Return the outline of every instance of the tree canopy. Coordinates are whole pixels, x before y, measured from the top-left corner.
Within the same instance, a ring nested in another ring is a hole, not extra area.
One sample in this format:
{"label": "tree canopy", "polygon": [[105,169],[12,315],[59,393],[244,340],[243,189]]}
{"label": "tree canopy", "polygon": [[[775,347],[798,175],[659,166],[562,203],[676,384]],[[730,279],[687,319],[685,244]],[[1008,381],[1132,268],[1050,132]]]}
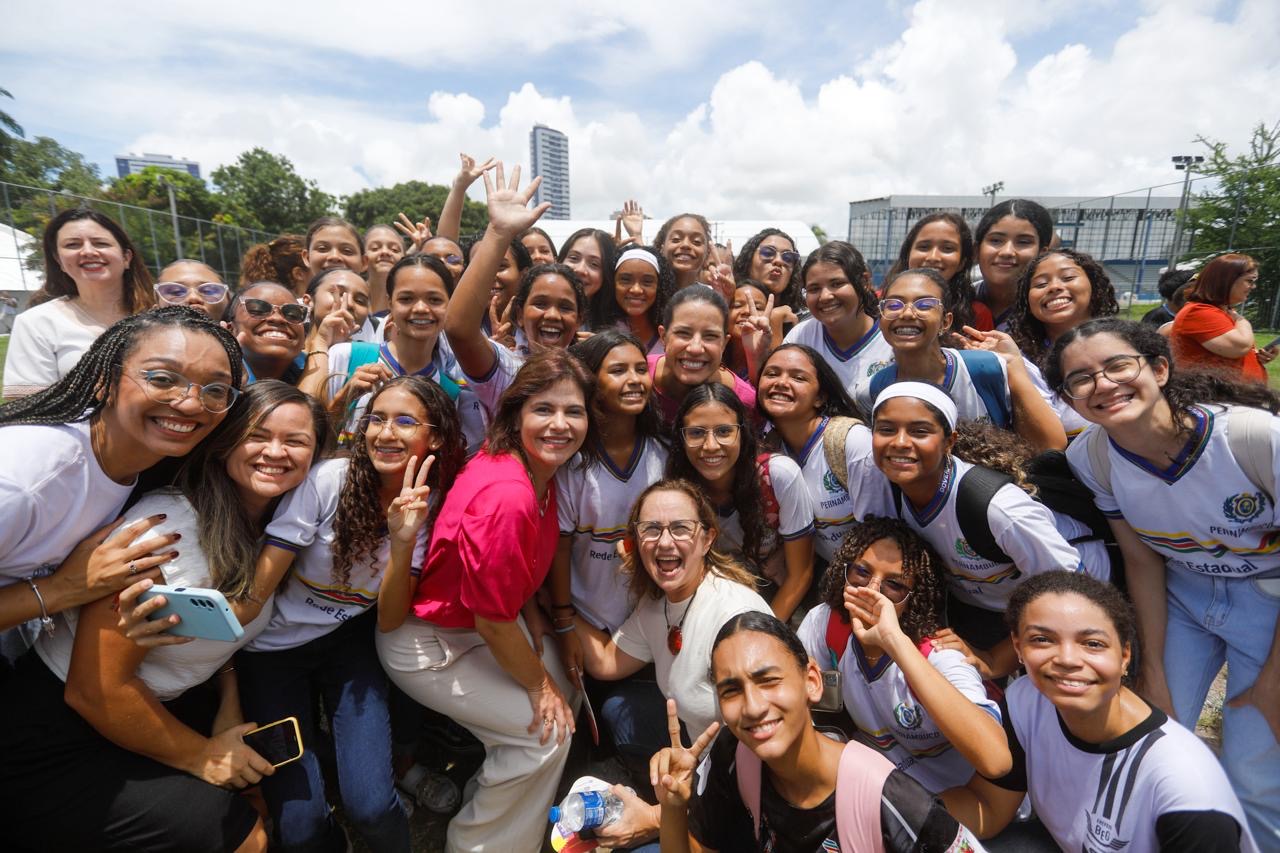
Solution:
{"label": "tree canopy", "polygon": [[[430,218],[434,227],[438,224],[441,211],[448,193],[448,187],[414,180],[390,186],[359,191],[345,198],[344,211],[346,218],[362,230],[378,223],[390,224],[402,212],[415,221],[419,221],[425,216]],[[461,234],[483,231],[487,224],[487,209],[484,204],[465,199],[461,220]]]}
{"label": "tree canopy", "polygon": [[275,233],[303,232],[313,220],[332,213],[336,205],[335,198],[319,189],[315,181],[301,178],[288,158],[270,152],[260,147],[256,147],[239,155],[235,163],[219,167],[210,176],[221,193],[236,209],[244,211],[252,220],[241,224]]}

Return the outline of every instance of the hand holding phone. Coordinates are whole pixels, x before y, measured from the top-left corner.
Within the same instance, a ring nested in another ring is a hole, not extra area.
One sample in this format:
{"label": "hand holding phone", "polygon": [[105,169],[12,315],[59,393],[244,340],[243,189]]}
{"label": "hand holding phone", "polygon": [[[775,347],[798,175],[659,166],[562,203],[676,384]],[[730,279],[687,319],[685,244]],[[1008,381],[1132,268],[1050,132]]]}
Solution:
{"label": "hand holding phone", "polygon": [[244,742],[275,768],[299,759],[304,754],[297,717],[291,716],[244,733],[242,737]]}
{"label": "hand holding phone", "polygon": [[149,616],[150,621],[167,619],[170,615],[177,615],[181,621],[168,630],[169,634],[181,637],[188,637],[230,642],[240,639],[243,635],[243,628],[222,593],[215,589],[202,588],[172,587],[157,584],[138,595],[140,604],[162,594],[167,603]]}

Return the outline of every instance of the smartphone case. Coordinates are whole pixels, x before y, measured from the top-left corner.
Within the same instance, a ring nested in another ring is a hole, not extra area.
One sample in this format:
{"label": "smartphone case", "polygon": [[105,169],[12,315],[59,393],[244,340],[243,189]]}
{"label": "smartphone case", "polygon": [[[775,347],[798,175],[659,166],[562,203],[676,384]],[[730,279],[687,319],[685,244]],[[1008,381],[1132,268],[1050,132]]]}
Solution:
{"label": "smartphone case", "polygon": [[166,598],[166,605],[150,615],[149,620],[163,619],[172,614],[180,616],[180,623],[170,628],[168,633],[176,636],[197,638],[228,642],[240,639],[243,635],[243,629],[222,593],[214,589],[177,587],[156,585],[139,595],[140,603],[161,594]]}
{"label": "smartphone case", "polygon": [[[305,750],[302,741],[299,724],[296,717],[290,716],[245,733],[242,737],[245,743],[251,747],[276,768],[300,759]],[[288,733],[290,725],[293,741],[297,747],[296,753],[283,758],[272,753],[271,745],[274,741],[270,740],[264,742],[253,736],[283,726]]]}

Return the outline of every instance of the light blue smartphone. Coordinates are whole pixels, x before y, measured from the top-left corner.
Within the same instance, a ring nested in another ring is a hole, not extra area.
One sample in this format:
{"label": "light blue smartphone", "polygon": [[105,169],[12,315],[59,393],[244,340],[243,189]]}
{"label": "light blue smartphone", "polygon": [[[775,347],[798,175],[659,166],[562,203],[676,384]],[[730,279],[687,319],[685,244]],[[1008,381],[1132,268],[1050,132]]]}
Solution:
{"label": "light blue smartphone", "polygon": [[168,630],[170,635],[230,642],[240,639],[243,635],[243,629],[222,593],[215,589],[203,588],[171,587],[163,585],[154,585],[139,596],[140,603],[162,594],[166,599],[165,605],[150,615],[149,620],[163,619],[176,613],[180,618],[179,623]]}

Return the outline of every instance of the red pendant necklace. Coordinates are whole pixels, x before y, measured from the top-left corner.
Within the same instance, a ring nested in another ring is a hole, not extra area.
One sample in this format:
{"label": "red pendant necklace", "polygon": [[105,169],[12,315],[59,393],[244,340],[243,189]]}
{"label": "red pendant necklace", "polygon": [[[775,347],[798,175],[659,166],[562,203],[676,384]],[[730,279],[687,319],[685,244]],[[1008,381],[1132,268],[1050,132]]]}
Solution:
{"label": "red pendant necklace", "polygon": [[664,620],[667,626],[667,649],[673,656],[678,654],[683,646],[683,640],[682,627],[690,612],[700,586],[691,597],[678,623],[674,626],[669,622],[668,609],[669,599],[664,598]]}

